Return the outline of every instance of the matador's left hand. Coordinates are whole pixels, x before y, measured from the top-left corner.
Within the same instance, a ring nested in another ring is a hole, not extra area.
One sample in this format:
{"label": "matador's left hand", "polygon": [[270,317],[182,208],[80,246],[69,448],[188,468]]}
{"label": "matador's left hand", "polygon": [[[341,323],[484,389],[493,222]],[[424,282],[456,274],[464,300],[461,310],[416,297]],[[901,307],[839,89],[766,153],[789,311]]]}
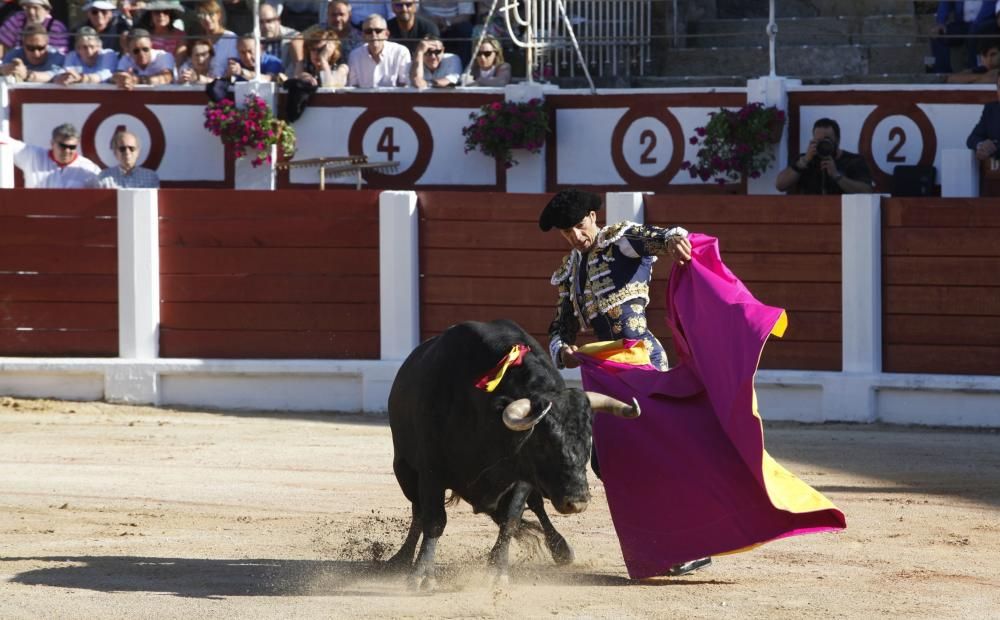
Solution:
{"label": "matador's left hand", "polygon": [[667,254],[679,265],[684,265],[691,260],[691,251],[692,247],[690,241],[685,237],[673,236],[669,238],[667,245]]}

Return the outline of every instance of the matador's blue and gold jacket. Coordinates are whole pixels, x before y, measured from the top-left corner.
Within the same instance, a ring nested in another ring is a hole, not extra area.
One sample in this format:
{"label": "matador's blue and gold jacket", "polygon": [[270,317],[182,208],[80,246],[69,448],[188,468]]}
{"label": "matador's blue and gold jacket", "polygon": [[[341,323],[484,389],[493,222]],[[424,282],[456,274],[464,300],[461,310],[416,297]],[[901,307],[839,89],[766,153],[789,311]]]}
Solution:
{"label": "matador's blue and gold jacket", "polygon": [[648,328],[645,312],[649,299],[649,286],[652,276],[652,267],[658,256],[665,253],[669,238],[675,235],[686,236],[687,232],[680,228],[668,229],[625,221],[601,228],[591,249],[585,255],[574,248],[551,278],[551,283],[559,288],[559,298],[556,315],[549,328],[550,354],[558,367],[563,367],[559,352],[563,344],[574,344],[581,327],[592,329],[600,340],[639,339],[645,340],[654,365],[666,371],[667,361],[663,347]]}

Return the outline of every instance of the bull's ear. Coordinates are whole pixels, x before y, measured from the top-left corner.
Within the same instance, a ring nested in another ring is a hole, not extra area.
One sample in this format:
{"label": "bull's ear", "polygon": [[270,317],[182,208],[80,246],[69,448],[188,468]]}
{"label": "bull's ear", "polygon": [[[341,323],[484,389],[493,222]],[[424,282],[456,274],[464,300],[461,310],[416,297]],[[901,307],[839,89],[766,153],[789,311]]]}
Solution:
{"label": "bull's ear", "polygon": [[531,401],[527,397],[513,401],[504,408],[503,415],[503,422],[510,430],[517,431],[525,431],[534,427],[544,416],[548,414],[552,407],[551,401],[541,412],[536,412],[532,410]]}
{"label": "bull's ear", "polygon": [[633,418],[638,417],[641,413],[641,409],[637,401],[634,397],[631,406],[610,396],[594,392],[588,391],[586,393],[592,409],[596,411],[603,411],[622,418]]}

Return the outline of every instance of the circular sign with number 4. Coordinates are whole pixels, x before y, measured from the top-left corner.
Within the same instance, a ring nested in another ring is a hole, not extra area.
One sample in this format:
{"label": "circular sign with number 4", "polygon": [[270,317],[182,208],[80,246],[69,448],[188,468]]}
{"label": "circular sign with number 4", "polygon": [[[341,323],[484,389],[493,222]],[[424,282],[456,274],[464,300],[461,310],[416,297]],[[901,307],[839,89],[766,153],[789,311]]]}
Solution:
{"label": "circular sign with number 4", "polygon": [[365,171],[364,176],[370,187],[414,185],[427,169],[433,148],[433,141],[429,127],[424,119],[411,109],[389,111],[369,109],[354,122],[349,135],[348,146],[351,155],[365,155],[369,162],[399,162],[399,168],[394,171]]}

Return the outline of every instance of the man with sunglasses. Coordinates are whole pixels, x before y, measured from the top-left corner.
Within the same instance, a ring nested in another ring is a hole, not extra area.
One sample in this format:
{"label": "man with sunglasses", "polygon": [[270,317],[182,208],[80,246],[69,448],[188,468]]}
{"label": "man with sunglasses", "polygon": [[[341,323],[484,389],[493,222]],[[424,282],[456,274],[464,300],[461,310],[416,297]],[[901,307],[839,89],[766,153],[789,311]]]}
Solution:
{"label": "man with sunglasses", "polygon": [[19,0],[19,4],[22,10],[12,15],[0,25],[0,54],[14,47],[21,38],[22,31],[27,27],[33,25],[40,25],[50,36],[49,44],[63,55],[69,50],[69,34],[66,25],[51,15],[52,7],[49,0]]}
{"label": "man with sunglasses", "polygon": [[411,54],[415,52],[419,41],[428,36],[440,37],[439,29],[432,21],[418,14],[419,4],[418,0],[394,0],[391,5],[395,17],[388,21],[388,28],[392,39],[398,41],[409,49]]}
{"label": "man with sunglasses", "polygon": [[127,40],[126,51],[120,58],[116,72],[113,77],[113,82],[122,89],[131,90],[137,85],[161,85],[173,82],[175,63],[173,55],[168,52],[152,48],[151,34],[145,30],[136,28],[131,31]]}
{"label": "man with sunglasses", "polygon": [[111,145],[119,165],[108,168],[99,174],[98,185],[103,188],[115,189],[120,188],[159,188],[161,182],[156,172],[150,169],[142,167],[136,165],[141,151],[141,143],[136,135],[124,129],[119,129],[113,136]]}
{"label": "man with sunglasses", "polygon": [[409,86],[410,53],[406,47],[388,40],[389,33],[385,19],[379,15],[373,14],[364,21],[362,32],[367,45],[354,49],[349,56],[348,86],[368,88]]}
{"label": "man with sunglasses", "polygon": [[426,36],[418,44],[414,53],[410,74],[411,84],[418,89],[454,87],[458,82],[462,72],[461,60],[456,54],[445,53],[443,42],[439,38],[432,36]]}
{"label": "man with sunglasses", "polygon": [[7,77],[17,82],[47,83],[56,76],[63,72],[63,64],[65,59],[62,54],[48,45],[49,35],[40,24],[31,24],[25,28],[22,38],[22,45],[8,52],[0,66],[0,75]]}
{"label": "man with sunglasses", "polygon": [[90,160],[80,154],[80,137],[76,127],[68,122],[53,128],[50,148],[31,145],[5,135],[0,135],[0,143],[11,146],[15,165],[22,171],[26,188],[95,188],[101,169]]}

